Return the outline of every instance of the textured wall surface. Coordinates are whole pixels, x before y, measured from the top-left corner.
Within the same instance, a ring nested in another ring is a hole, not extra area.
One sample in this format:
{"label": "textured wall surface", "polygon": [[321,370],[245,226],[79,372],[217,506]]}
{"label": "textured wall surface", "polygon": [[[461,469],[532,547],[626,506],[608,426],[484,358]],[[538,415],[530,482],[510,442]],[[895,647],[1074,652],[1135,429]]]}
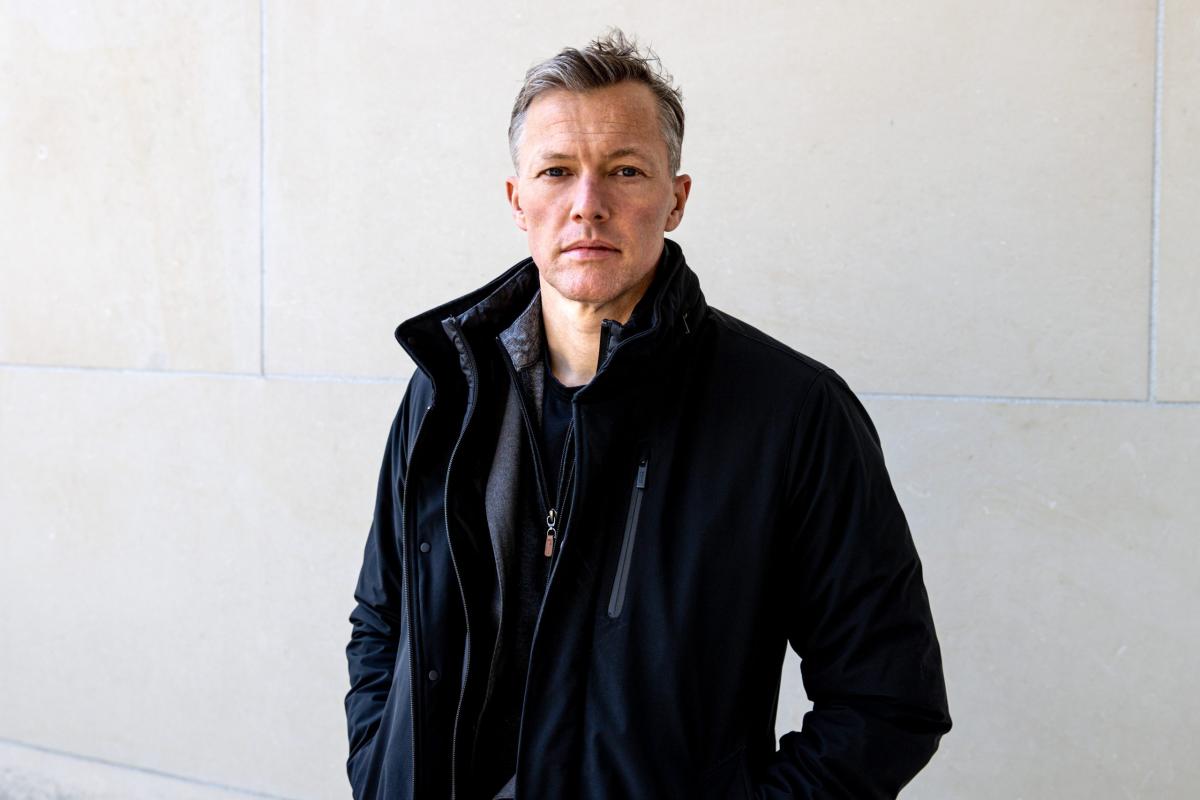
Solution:
{"label": "textured wall surface", "polygon": [[[695,180],[686,218],[676,234],[710,302],[836,368],[862,396],[881,433],[890,469],[922,556],[944,653],[955,728],[905,798],[1191,798],[1200,795],[1200,695],[1191,684],[1200,658],[1200,0],[785,2],[426,4],[265,0],[79,3],[0,0],[0,796],[6,798],[348,798],[344,767],[347,621],[386,431],[412,366],[391,336],[396,322],[482,284],[528,253],[504,202],[507,112],[528,65],[615,24],[653,44],[682,85],[689,119],[682,166]],[[778,733],[798,727],[806,705],[796,659],[788,658]]]}

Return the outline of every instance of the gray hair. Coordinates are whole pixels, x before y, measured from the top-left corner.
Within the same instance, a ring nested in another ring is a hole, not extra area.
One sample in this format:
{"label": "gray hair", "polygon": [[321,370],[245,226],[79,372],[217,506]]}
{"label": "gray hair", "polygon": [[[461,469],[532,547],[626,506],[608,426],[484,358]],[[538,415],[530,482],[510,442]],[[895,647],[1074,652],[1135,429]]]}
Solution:
{"label": "gray hair", "polygon": [[565,48],[555,56],[532,66],[526,74],[524,83],[515,101],[509,125],[509,148],[515,169],[518,164],[518,150],[528,109],[534,99],[543,92],[555,89],[582,92],[614,85],[626,81],[636,81],[648,86],[656,98],[661,129],[667,146],[669,164],[672,177],[679,172],[684,126],[684,115],[681,89],[672,86],[672,76],[663,70],[660,58],[648,46],[643,54],[635,41],[628,40],[620,29],[612,28],[606,35],[596,38],[583,49]]}

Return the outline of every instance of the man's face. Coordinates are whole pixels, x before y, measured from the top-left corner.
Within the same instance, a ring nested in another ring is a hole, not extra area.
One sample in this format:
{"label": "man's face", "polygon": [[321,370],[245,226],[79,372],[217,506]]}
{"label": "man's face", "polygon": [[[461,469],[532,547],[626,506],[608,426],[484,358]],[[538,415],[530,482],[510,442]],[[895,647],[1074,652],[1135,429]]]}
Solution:
{"label": "man's face", "polygon": [[543,282],[568,300],[629,312],[649,284],[663,248],[664,232],[674,230],[681,220],[692,180],[686,175],[670,177],[667,146],[662,134],[654,95],[648,86],[633,81],[583,93],[552,89],[538,96],[528,109],[519,149],[519,175],[508,179],[507,190],[516,224],[527,233],[529,247]]}

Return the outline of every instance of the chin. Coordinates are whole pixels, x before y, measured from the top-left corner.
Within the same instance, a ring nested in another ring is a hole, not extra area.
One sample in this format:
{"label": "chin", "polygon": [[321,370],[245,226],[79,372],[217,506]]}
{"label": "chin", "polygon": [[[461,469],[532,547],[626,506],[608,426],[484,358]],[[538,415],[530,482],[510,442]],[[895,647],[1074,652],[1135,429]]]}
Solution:
{"label": "chin", "polygon": [[598,264],[556,264],[550,273],[549,283],[561,294],[569,299],[593,302],[605,299],[614,294],[617,288],[613,279],[614,275],[610,266]]}
{"label": "chin", "polygon": [[555,287],[559,294],[566,299],[575,302],[594,304],[600,304],[605,303],[614,298],[612,292],[591,286],[573,287],[568,286],[565,291]]}

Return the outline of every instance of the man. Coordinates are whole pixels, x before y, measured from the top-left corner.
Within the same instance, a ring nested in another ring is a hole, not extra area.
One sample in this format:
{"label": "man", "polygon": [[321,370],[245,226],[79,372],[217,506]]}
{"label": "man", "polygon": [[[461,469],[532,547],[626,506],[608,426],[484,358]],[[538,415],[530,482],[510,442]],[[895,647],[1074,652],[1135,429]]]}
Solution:
{"label": "man", "polygon": [[[876,431],[854,395],[833,371],[708,304],[678,245],[664,238],[682,219],[692,180],[678,173],[684,118],[679,95],[658,65],[615,32],[580,51],[569,49],[530,70],[514,108],[509,135],[516,174],[506,182],[514,220],[527,235],[531,256],[477,290],[401,323],[396,336],[417,364],[388,439],[351,622],[348,773],[356,798],[892,798],[928,760],[950,726],[937,642],[913,542],[887,476]],[[814,705],[801,730],[774,740],[781,666],[789,643],[801,657],[803,680]]]}

